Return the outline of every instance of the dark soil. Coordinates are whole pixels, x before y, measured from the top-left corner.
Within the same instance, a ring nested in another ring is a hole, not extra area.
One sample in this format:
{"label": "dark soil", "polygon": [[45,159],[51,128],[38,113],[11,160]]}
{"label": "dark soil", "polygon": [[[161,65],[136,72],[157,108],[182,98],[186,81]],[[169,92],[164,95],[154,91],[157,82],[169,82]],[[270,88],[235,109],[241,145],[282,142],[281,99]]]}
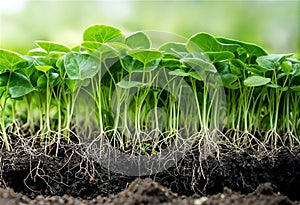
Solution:
{"label": "dark soil", "polygon": [[240,151],[235,149],[221,148],[219,158],[214,153],[202,159],[198,149],[194,149],[178,162],[176,166],[154,175],[139,178],[131,176],[126,176],[110,172],[91,158],[87,157],[84,145],[73,144],[61,145],[57,157],[52,150],[48,148],[46,156],[43,148],[39,146],[24,150],[24,144],[10,153],[4,150],[0,151],[0,188],[0,205],[9,204],[118,204],[190,204],[198,205],[225,204],[258,204],[267,205],[278,204],[282,205],[299,204],[300,198],[300,148],[296,147],[292,151],[287,148],[282,148],[272,152],[260,152],[249,150]]}
{"label": "dark soil", "polygon": [[274,189],[270,183],[261,184],[254,192],[244,195],[238,192],[234,192],[230,189],[224,188],[223,192],[215,195],[204,197],[190,197],[180,196],[172,192],[168,189],[155,182],[150,179],[137,179],[131,183],[128,188],[118,194],[107,197],[103,197],[99,196],[91,200],[83,200],[66,195],[60,196],[50,196],[46,197],[42,195],[39,195],[33,199],[31,199],[26,196],[19,193],[15,193],[12,189],[0,189],[0,205],[10,205],[25,204],[36,205],[34,204],[43,205],[61,205],[65,204],[72,205],[94,205],[98,204],[109,205],[136,205],[140,204],[151,205],[226,205],[252,205],[256,204],[263,205],[299,205],[300,203],[291,201],[287,196],[283,196],[279,193],[275,193]]}

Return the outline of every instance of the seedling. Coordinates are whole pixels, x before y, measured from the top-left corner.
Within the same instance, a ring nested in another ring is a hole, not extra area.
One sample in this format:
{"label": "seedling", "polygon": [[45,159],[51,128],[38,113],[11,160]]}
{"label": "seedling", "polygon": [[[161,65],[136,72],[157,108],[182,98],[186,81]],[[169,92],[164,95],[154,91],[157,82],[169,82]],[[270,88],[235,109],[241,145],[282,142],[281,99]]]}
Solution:
{"label": "seedling", "polygon": [[[36,41],[37,48],[31,50],[25,55],[0,48],[0,102],[1,112],[0,116],[1,140],[7,150],[12,148],[10,142],[13,137],[26,137],[19,134],[14,136],[6,131],[8,127],[27,130],[38,140],[47,145],[55,143],[59,144],[62,140],[71,141],[71,133],[86,138],[91,137],[96,129],[98,136],[108,138],[113,145],[126,153],[129,147],[137,148],[144,154],[159,154],[159,149],[178,142],[182,139],[193,138],[192,143],[209,143],[215,145],[222,140],[239,147],[250,146],[257,144],[264,146],[294,145],[300,143],[300,61],[293,58],[293,54],[269,54],[262,48],[254,44],[218,37],[205,33],[197,33],[184,42],[167,42],[158,48],[152,48],[152,41],[146,33],[139,31],[127,36],[119,28],[103,25],[94,25],[83,31],[83,40],[80,45],[72,48],[60,43],[45,41]],[[77,129],[91,129],[90,134],[74,133]],[[77,103],[85,102],[82,96],[90,100],[88,106]]]}

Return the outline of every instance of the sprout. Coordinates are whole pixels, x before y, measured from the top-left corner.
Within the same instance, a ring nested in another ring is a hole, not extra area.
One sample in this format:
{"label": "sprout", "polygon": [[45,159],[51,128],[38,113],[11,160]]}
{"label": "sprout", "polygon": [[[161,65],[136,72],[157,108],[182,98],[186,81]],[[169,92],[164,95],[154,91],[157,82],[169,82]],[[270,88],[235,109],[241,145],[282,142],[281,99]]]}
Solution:
{"label": "sprout", "polygon": [[184,42],[166,42],[158,48],[152,48],[151,38],[141,30],[127,36],[119,29],[104,25],[92,25],[83,32],[83,42],[72,49],[61,43],[46,41],[36,41],[37,48],[30,50],[26,56],[0,48],[0,138],[7,150],[11,150],[11,134],[6,132],[8,127],[21,127],[45,144],[45,148],[55,143],[59,145],[62,139],[71,142],[73,134],[84,139],[93,138],[109,139],[109,143],[123,152],[138,152],[143,155],[157,155],[166,147],[173,145],[180,147],[183,139],[191,139],[190,144],[196,143],[200,146],[205,145],[217,148],[220,140],[239,147],[257,146],[265,148],[266,145],[275,147],[288,144],[292,146],[300,142],[300,61],[292,58],[293,54],[269,54],[262,48],[254,44],[210,35],[206,33],[197,33]]}

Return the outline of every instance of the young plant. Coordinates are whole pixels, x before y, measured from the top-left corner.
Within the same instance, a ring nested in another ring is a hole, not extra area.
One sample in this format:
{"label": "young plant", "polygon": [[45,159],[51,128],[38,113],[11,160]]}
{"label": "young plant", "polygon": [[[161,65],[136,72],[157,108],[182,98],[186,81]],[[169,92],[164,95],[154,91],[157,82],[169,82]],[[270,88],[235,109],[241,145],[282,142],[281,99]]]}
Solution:
{"label": "young plant", "polygon": [[73,136],[99,139],[126,153],[135,153],[152,155],[161,153],[164,147],[176,146],[181,147],[183,143],[198,144],[200,148],[204,145],[208,153],[212,147],[218,151],[218,143],[224,141],[236,147],[259,147],[288,145],[292,146],[300,143],[300,61],[292,58],[293,54],[269,54],[262,48],[254,44],[221,37],[216,37],[206,33],[196,33],[184,42],[167,42],[154,49],[150,37],[144,32],[139,31],[127,36],[120,29],[104,25],[93,25],[84,30],[82,44],[71,49],[64,44],[47,41],[36,41],[37,48],[31,50],[25,55],[0,48],[0,139],[7,150],[11,150],[11,137],[33,136],[34,140],[45,144],[45,149],[56,143],[56,155],[62,139],[69,143]]}
{"label": "young plant", "polygon": [[[17,71],[27,66],[26,61],[20,54],[6,50],[0,49],[0,92],[1,112],[0,117],[1,138],[7,150],[11,150],[8,137],[6,131],[8,119],[10,119],[14,122],[16,120],[15,113],[15,103],[16,99],[21,98],[34,90],[34,88],[27,77],[23,74]],[[11,112],[7,113],[8,112],[7,108],[8,100],[12,100],[12,108]]]}

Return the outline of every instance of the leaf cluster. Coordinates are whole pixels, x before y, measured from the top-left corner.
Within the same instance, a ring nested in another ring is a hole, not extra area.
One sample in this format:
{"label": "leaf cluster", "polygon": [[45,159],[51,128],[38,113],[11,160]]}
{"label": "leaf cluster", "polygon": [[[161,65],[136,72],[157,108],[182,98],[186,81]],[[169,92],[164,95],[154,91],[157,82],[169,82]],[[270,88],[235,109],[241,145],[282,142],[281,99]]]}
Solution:
{"label": "leaf cluster", "polygon": [[[266,131],[268,134],[258,140],[267,141],[276,133],[289,133],[286,138],[291,141],[299,141],[300,110],[300,61],[293,58],[293,54],[268,54],[264,49],[257,45],[221,37],[216,37],[204,32],[193,35],[185,42],[167,42],[158,48],[153,48],[151,40],[146,33],[139,31],[127,36],[118,28],[105,25],[93,25],[84,30],[81,45],[71,48],[61,43],[37,40],[36,47],[24,55],[0,48],[0,74],[1,140],[9,150],[9,139],[6,134],[6,128],[17,121],[22,121],[23,126],[31,133],[50,143],[57,142],[61,139],[70,140],[70,132],[77,126],[90,127],[75,115],[76,105],[80,103],[78,96],[85,96],[91,100],[91,107],[87,107],[84,103],[80,105],[80,116],[87,116],[84,120],[97,127],[100,133],[112,130],[112,135],[124,149],[130,143],[141,144],[141,133],[156,130],[160,133],[173,133],[174,131],[185,130],[187,135],[197,132],[204,132],[208,129],[217,129],[222,116],[228,121],[222,125],[228,130],[242,130],[248,133]],[[224,103],[218,93],[223,90],[226,95]],[[227,107],[223,111],[222,106]]]}

